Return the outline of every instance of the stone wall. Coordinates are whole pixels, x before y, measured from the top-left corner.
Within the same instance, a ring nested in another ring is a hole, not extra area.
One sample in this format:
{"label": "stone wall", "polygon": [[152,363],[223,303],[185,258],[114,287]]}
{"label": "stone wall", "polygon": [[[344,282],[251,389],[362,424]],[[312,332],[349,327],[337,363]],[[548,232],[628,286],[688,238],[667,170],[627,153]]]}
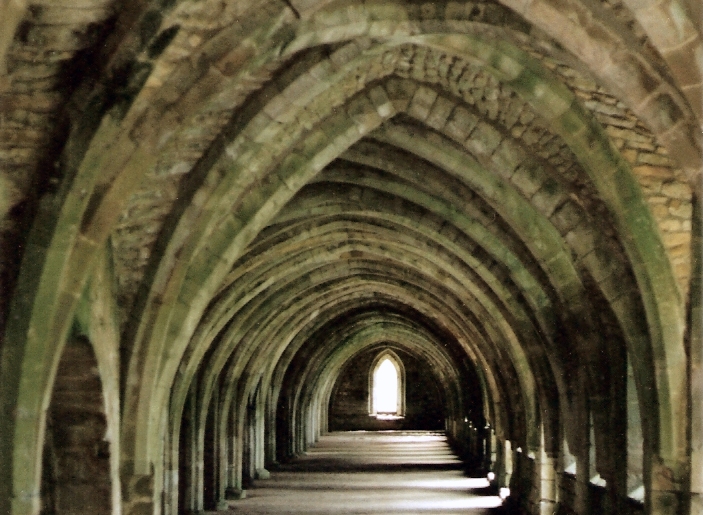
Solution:
{"label": "stone wall", "polygon": [[112,514],[110,464],[110,451],[109,442],[105,440],[107,423],[102,393],[102,388],[95,357],[90,343],[83,338],[74,338],[67,343],[59,365],[48,415],[44,455],[44,465],[42,483],[42,515],[76,515],[90,512],[96,515],[107,515]]}
{"label": "stone wall", "polygon": [[379,420],[369,416],[369,375],[372,363],[380,350],[375,349],[369,352],[365,352],[351,360],[341,372],[330,400],[329,429],[333,431],[338,430],[410,429],[444,429],[444,411],[441,398],[429,366],[410,355],[401,351],[396,351],[405,368],[406,380],[406,416],[400,420]]}

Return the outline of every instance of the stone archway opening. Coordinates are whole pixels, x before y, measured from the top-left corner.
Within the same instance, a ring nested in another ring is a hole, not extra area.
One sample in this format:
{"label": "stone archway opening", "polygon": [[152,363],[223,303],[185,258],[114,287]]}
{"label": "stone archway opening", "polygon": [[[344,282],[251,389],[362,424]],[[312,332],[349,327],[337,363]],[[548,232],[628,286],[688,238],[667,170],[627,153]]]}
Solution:
{"label": "stone archway opening", "polygon": [[373,361],[369,370],[369,415],[379,420],[395,420],[402,419],[405,415],[406,395],[405,368],[398,355],[388,349],[380,352]]}
{"label": "stone archway opening", "polygon": [[41,515],[58,515],[89,512],[98,515],[112,514],[112,490],[110,470],[110,446],[107,437],[107,419],[101,381],[96,358],[91,344],[86,338],[78,337],[68,341],[58,366],[50,404],[47,413],[47,423],[44,442],[41,491]]}

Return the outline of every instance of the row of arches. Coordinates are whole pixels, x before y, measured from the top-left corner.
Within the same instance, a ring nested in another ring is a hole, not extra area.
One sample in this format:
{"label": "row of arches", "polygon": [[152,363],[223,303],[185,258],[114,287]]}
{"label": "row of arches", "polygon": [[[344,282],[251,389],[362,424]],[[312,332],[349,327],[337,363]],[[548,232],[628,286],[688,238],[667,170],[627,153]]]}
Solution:
{"label": "row of arches", "polygon": [[[84,337],[77,337],[67,345],[59,367],[52,397],[43,457],[42,514],[69,513],[89,507],[95,513],[111,513],[110,504],[120,495],[111,487],[111,443],[106,421],[106,408],[96,360],[91,343]],[[191,388],[183,412],[178,443],[178,487],[179,512],[226,507],[224,500],[241,498],[248,480],[267,478],[269,474],[261,464],[273,464],[296,455],[296,447],[290,437],[296,430],[281,423],[285,418],[287,399],[279,399],[277,408],[264,407],[264,412],[277,414],[275,421],[267,420],[264,426],[276,425],[276,439],[263,439],[258,412],[264,404],[260,389],[256,390],[247,404],[243,422],[241,456],[233,447],[237,436],[234,412],[224,416],[217,413],[223,405],[217,394],[199,416],[197,388]],[[523,451],[521,447],[514,448],[508,439],[499,448],[495,433],[487,422],[464,416],[467,432],[453,432],[454,444],[460,444],[463,457],[489,471],[488,476],[503,485],[502,494],[509,495],[512,475]],[[381,344],[371,347],[371,361],[366,370],[368,415],[403,417],[405,413],[405,368],[397,353]],[[632,424],[627,435],[627,481],[633,506],[643,500],[641,437],[638,424]],[[591,418],[589,433],[591,486],[600,486],[604,484],[593,464],[595,460],[594,426]],[[576,474],[576,459],[569,451],[568,443],[565,438],[561,466],[569,478]],[[231,485],[237,474],[231,470],[236,460],[241,460],[242,481]],[[337,392],[327,390],[328,400],[321,405],[331,405]],[[318,414],[320,434],[326,430],[327,422]],[[633,409],[637,410],[638,403],[628,400]],[[434,369],[427,367],[423,372],[432,375]],[[263,460],[253,457],[257,453],[264,453]],[[551,494],[556,501],[559,493],[552,490]],[[331,381],[339,386],[340,376]],[[480,436],[470,434],[480,429]],[[640,445],[639,452],[630,453]],[[354,363],[353,357],[344,364]],[[309,443],[304,442],[297,452]],[[502,454],[504,462],[497,461]]]}
{"label": "row of arches", "polygon": [[[490,469],[526,512],[548,510],[558,503],[575,513],[639,510],[648,513],[692,513],[700,497],[698,434],[695,424],[700,294],[699,206],[700,144],[693,136],[701,118],[695,95],[700,36],[686,3],[668,1],[679,23],[670,36],[640,2],[590,7],[578,2],[371,2],[249,3],[248,2],[150,2],[121,11],[94,55],[96,70],[81,78],[62,112],[70,129],[51,176],[27,199],[31,232],[21,241],[2,347],[0,409],[0,512],[35,513],[42,501],[42,468],[52,463],[47,418],[69,416],[54,409],[52,394],[62,376],[60,361],[73,337],[86,337],[95,351],[102,387],[106,438],[112,443],[109,459],[113,511],[166,513],[215,507],[242,493],[251,478],[266,477],[268,465],[303,452],[329,426],[329,402],[341,370],[363,350],[389,343],[430,367],[442,392],[444,427],[466,457]],[[14,26],[18,60],[59,13],[45,5]],[[41,78],[43,61],[17,66]],[[38,85],[17,81],[18,96]],[[95,446],[93,433],[80,446]],[[8,51],[1,37],[0,58]]]}

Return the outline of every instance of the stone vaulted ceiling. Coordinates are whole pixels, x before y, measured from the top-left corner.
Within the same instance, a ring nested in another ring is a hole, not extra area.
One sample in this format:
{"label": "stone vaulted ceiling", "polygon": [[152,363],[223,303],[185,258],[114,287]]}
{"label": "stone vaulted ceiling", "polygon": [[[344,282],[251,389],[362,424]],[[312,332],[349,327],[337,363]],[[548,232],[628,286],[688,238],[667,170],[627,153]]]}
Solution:
{"label": "stone vaulted ceiling", "polygon": [[[644,430],[661,460],[676,470],[686,431],[675,419],[688,405],[678,380],[686,375],[684,340],[696,238],[694,207],[700,192],[703,59],[699,3],[682,0],[519,0],[448,2],[271,0],[201,1],[8,0],[0,3],[0,261],[3,319],[6,348],[19,349],[2,363],[8,378],[3,409],[41,411],[60,352],[87,287],[109,268],[116,306],[121,362],[122,434],[123,459],[138,474],[148,473],[165,422],[152,414],[183,404],[197,370],[231,383],[245,376],[244,390],[253,389],[262,375],[280,383],[297,354],[332,370],[356,350],[385,338],[396,339],[443,370],[448,389],[464,376],[484,388],[484,406],[495,426],[531,447],[558,425],[561,415],[544,406],[570,406],[582,388],[595,398],[608,394],[607,365],[613,353],[628,349],[642,401],[653,413]],[[40,455],[41,424],[19,417],[10,431],[27,430],[19,452]],[[341,347],[322,356],[311,342]],[[34,482],[29,473],[15,481],[15,490]]]}

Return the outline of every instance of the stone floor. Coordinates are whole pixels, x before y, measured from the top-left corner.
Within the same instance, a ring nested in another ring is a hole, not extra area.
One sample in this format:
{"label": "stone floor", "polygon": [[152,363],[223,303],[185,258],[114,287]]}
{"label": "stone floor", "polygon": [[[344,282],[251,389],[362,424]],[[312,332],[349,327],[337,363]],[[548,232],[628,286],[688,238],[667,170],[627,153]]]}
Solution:
{"label": "stone floor", "polygon": [[452,452],[443,433],[386,431],[388,432],[355,432],[333,433],[324,437],[304,456],[292,463],[272,471],[270,479],[255,481],[244,499],[230,502],[230,512],[251,515],[278,514],[417,514],[429,515],[469,513],[474,514],[503,514],[500,498],[489,488],[486,478],[466,476],[462,464]]}

